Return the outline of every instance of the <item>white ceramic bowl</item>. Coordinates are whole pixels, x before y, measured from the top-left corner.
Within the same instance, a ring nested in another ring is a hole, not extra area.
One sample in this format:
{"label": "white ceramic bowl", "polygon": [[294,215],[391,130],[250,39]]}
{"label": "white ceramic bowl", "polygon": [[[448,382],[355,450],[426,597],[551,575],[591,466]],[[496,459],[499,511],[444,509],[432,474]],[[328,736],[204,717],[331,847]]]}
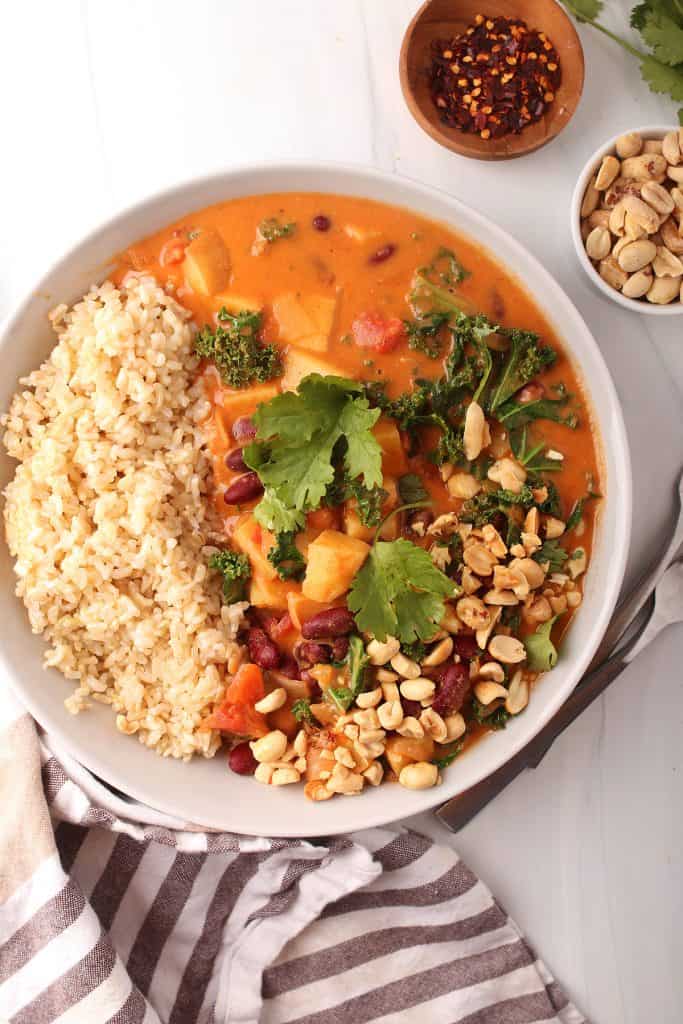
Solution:
{"label": "white ceramic bowl", "polygon": [[591,177],[596,171],[605,155],[615,152],[615,145],[618,138],[627,131],[637,131],[646,139],[661,139],[676,126],[672,125],[650,125],[644,127],[622,131],[607,141],[590,156],[579,176],[572,197],[570,209],[570,223],[572,238],[579,262],[595,287],[617,304],[630,311],[647,315],[669,317],[683,314],[683,302],[678,301],[665,305],[658,305],[642,300],[627,298],[606,283],[593,266],[586,252],[580,229],[580,211],[585,191]]}
{"label": "white ceramic bowl", "polygon": [[[300,787],[269,788],[229,772],[224,756],[184,763],[160,758],[135,740],[116,731],[111,710],[101,704],[73,718],[62,704],[72,687],[59,673],[42,669],[44,642],[31,633],[24,608],[15,596],[11,559],[5,545],[0,545],[0,659],[8,677],[36,719],[69,752],[103,780],[149,805],[202,825],[251,835],[317,836],[369,827],[424,811],[475,784],[506,761],[538,732],[568,696],[588,665],[609,620],[620,589],[629,545],[631,514],[630,462],[622,415],[612,380],[594,339],[571,301],[538,261],[508,234],[452,197],[396,176],[350,166],[314,164],[286,165],[239,169],[198,180],[155,196],[114,218],[66,254],[38,284],[5,325],[0,340],[3,371],[0,382],[0,409],[6,410],[18,378],[39,365],[54,344],[45,315],[56,302],[72,302],[105,276],[112,254],[194,209],[244,194],[294,190],[352,194],[400,205],[449,224],[495,252],[496,258],[514,270],[558,331],[593,399],[593,415],[603,443],[605,494],[584,600],[565,642],[558,667],[538,684],[527,709],[503,731],[486,737],[447,771],[439,788],[414,793],[393,784],[371,789],[356,799],[337,798],[320,804],[306,801]],[[13,464],[3,453],[0,470],[3,488],[13,471]]]}

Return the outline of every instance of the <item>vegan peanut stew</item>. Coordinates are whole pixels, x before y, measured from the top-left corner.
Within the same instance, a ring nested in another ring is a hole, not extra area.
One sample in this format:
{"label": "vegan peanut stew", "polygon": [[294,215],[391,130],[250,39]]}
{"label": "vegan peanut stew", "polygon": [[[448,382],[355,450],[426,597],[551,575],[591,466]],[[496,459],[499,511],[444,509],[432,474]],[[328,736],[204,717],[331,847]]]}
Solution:
{"label": "vegan peanut stew", "polygon": [[[212,755],[224,747],[230,769],[267,785],[297,784],[315,802],[391,780],[413,790],[435,786],[474,740],[524,711],[538,675],[553,668],[565,630],[580,605],[601,490],[597,442],[582,387],[556,334],[525,290],[492,256],[445,225],[375,201],[326,194],[288,193],[237,198],[192,214],[122,252],[110,282],[52,315],[60,338],[58,368],[98,425],[92,445],[111,440],[94,486],[93,511],[54,572],[69,575],[70,634],[59,634],[32,577],[18,516],[8,513],[8,537],[24,572],[19,587],[34,622],[54,643],[48,661],[78,683],[69,708],[78,712],[90,698],[114,705],[117,727],[169,756]],[[28,504],[20,474],[30,465],[21,428],[33,415],[23,393],[6,419],[8,449],[22,462],[10,495],[18,509]],[[79,389],[77,365],[93,355],[92,387]],[[30,382],[43,403],[51,385],[43,367]],[[116,614],[94,638],[90,608],[106,614]],[[77,463],[91,438],[81,426],[72,451]],[[88,484],[100,447],[83,471],[83,489]],[[109,386],[103,398],[101,362],[106,358]],[[80,347],[70,363],[62,346]],[[82,575],[66,564],[81,557]],[[42,571],[52,545],[46,534]]]}

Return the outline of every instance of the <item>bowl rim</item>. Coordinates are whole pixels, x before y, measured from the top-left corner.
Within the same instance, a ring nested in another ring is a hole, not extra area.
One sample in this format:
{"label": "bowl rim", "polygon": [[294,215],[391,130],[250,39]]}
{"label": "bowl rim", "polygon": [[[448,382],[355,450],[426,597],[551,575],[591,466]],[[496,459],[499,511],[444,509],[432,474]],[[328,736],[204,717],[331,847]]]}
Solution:
{"label": "bowl rim", "polygon": [[[402,791],[399,812],[374,801],[344,801],[332,819],[322,814],[316,828],[297,826],[296,819],[288,818],[273,828],[257,823],[247,829],[218,812],[215,817],[203,813],[201,827],[252,835],[300,838],[330,835],[384,825],[429,810],[482,780],[513,757],[553,716],[586,671],[613,612],[623,580],[630,543],[632,516],[632,481],[630,451],[622,412],[613,379],[592,333],[566,292],[528,249],[483,214],[444,191],[403,176],[353,163],[296,160],[251,162],[195,177],[155,192],[106,219],[56,259],[0,326],[0,352],[8,343],[15,328],[26,315],[36,295],[49,291],[51,278],[69,267],[103,236],[122,229],[132,244],[130,222],[157,212],[160,228],[172,218],[163,215],[165,205],[184,200],[187,212],[201,208],[199,193],[213,195],[218,188],[225,188],[228,201],[231,181],[292,177],[315,180],[316,187],[303,190],[325,193],[326,176],[343,178],[348,189],[328,187],[327,194],[366,196],[365,188],[388,189],[389,196],[378,200],[417,211],[419,199],[449,208],[440,215],[419,210],[419,214],[457,226],[458,213],[487,235],[481,242],[466,225],[458,229],[497,258],[495,242],[500,241],[507,252],[499,261],[512,276],[515,255],[533,271],[537,281],[532,298],[550,293],[583,328],[586,346],[600,381],[601,414],[596,419],[601,436],[608,428],[613,442],[614,478],[611,482],[615,533],[608,538],[602,533],[601,546],[611,551],[605,596],[596,597],[596,613],[589,626],[590,640],[574,659],[565,684],[547,690],[530,726],[518,718],[506,744],[487,744],[483,767],[468,772],[467,783],[458,785],[459,775],[435,788],[418,792]],[[192,818],[179,810],[171,791],[170,777],[162,795],[149,796],[147,778],[131,777],[130,768],[113,764],[108,752],[95,747],[85,752],[71,716],[65,726],[59,715],[36,698],[11,661],[4,634],[0,635],[0,667],[26,707],[59,746],[95,776],[140,802],[176,817]],[[300,190],[296,187],[278,188],[244,190],[241,195]],[[553,323],[557,323],[542,298],[538,304]],[[30,643],[45,644],[41,637],[30,636]],[[408,193],[403,200],[394,196],[400,189]],[[141,747],[146,758],[155,752]],[[586,383],[589,401],[593,393]],[[575,360],[579,373],[584,368]]]}
{"label": "bowl rim", "polygon": [[[546,132],[542,139],[518,148],[509,153],[498,151],[489,153],[476,151],[465,144],[470,134],[462,132],[457,133],[464,139],[462,143],[452,139],[440,129],[438,121],[427,116],[418,102],[409,81],[408,68],[408,57],[413,41],[417,25],[435,0],[424,0],[410,21],[403,35],[398,64],[400,85],[404,101],[411,115],[420,128],[439,145],[460,156],[485,162],[500,162],[527,156],[553,142],[571,122],[581,101],[585,83],[585,56],[581,39],[576,26],[563,6],[556,0],[549,0],[564,17],[573,45],[577,52],[580,71],[578,86],[571,104],[565,104],[569,115],[551,132]],[[519,138],[523,141],[523,134]]]}
{"label": "bowl rim", "polygon": [[580,210],[585,190],[591,175],[597,167],[600,160],[614,150],[616,142],[621,136],[630,132],[637,132],[645,138],[663,138],[666,133],[678,127],[672,124],[664,126],[657,124],[634,128],[628,128],[616,134],[596,149],[587,160],[577,178],[570,205],[570,227],[572,238],[579,262],[595,287],[618,305],[627,310],[645,315],[665,317],[683,315],[683,301],[662,305],[658,305],[626,297],[606,284],[590,262],[580,232]]}

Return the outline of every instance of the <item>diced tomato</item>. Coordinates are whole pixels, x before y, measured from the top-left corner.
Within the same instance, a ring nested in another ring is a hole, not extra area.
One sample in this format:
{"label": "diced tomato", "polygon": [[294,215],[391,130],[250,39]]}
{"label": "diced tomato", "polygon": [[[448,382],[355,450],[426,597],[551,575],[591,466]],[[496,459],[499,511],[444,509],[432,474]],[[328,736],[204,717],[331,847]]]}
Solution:
{"label": "diced tomato", "polygon": [[161,249],[159,260],[161,266],[170,266],[182,262],[185,257],[185,250],[188,244],[186,240],[175,238],[171,238]]}
{"label": "diced tomato", "polygon": [[376,313],[362,313],[353,321],[352,330],[356,344],[364,348],[369,348],[381,353],[393,351],[406,337],[404,324],[400,318],[394,317],[388,318]]}
{"label": "diced tomato", "polygon": [[241,666],[226,691],[224,700],[204,722],[203,727],[207,729],[215,729],[249,737],[261,737],[269,731],[265,716],[254,709],[254,704],[264,697],[265,691],[263,676],[260,668],[254,664],[248,663]]}

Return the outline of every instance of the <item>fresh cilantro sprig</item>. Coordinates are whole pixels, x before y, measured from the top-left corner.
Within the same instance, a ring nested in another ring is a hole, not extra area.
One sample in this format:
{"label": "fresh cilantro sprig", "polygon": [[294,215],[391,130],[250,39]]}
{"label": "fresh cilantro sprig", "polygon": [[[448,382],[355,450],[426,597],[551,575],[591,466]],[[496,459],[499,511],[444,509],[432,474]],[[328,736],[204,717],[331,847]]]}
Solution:
{"label": "fresh cilantro sprig", "polygon": [[462,752],[464,745],[463,741],[458,741],[452,749],[443,757],[434,759],[432,763],[436,765],[439,770],[443,770],[449,766],[459,755]]}
{"label": "fresh cilantro sprig", "polygon": [[293,703],[291,710],[296,720],[301,723],[305,722],[312,723],[313,721],[313,714],[311,708],[311,701],[305,698],[300,698]]}
{"label": "fresh cilantro sprig", "polygon": [[244,459],[251,469],[256,471],[266,491],[254,514],[256,518],[266,528],[280,533],[302,527],[305,513],[319,507],[335,479],[336,464],[340,463],[349,479],[360,479],[366,488],[382,487],[382,450],[371,430],[380,416],[380,409],[371,409],[360,383],[341,377],[312,374],[302,379],[296,392],[286,392],[259,406],[253,418],[257,431],[257,440],[245,448]]}
{"label": "fresh cilantro sprig", "polygon": [[539,549],[533,554],[532,559],[542,565],[547,563],[549,567],[548,571],[552,573],[561,571],[569,556],[566,550],[562,548],[557,539],[545,540]]}
{"label": "fresh cilantro sprig", "polygon": [[[608,29],[597,20],[604,7],[602,0],[566,0],[566,6],[578,20],[589,24],[616,42],[639,61],[641,76],[653,92],[670,95],[673,100],[679,102],[683,101],[683,5],[680,0],[647,0],[636,5],[631,12],[631,24],[640,34],[652,53],[645,53]],[[683,124],[683,106],[678,109],[679,123]]]}
{"label": "fresh cilantro sprig", "polygon": [[375,541],[368,557],[352,583],[348,598],[348,606],[355,616],[358,629],[384,641],[388,635],[396,636],[402,644],[411,644],[418,640],[427,641],[435,632],[445,612],[445,599],[454,597],[459,591],[458,586],[434,565],[427,551],[403,538],[390,542]]}

